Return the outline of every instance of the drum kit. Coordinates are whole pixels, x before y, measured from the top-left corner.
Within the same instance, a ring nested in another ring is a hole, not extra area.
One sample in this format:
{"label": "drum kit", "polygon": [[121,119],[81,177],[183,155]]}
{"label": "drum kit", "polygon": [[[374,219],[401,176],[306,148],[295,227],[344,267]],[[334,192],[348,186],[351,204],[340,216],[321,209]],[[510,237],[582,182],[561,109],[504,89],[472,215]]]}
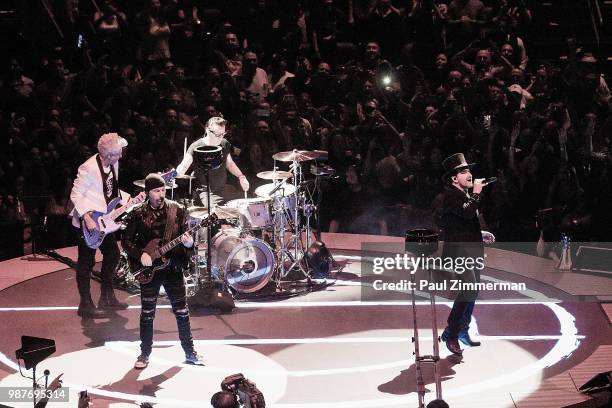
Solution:
{"label": "drum kit", "polygon": [[[178,176],[167,186],[170,198],[182,203],[187,210],[188,222],[193,225],[212,213],[216,214],[222,225],[208,242],[208,232],[206,228],[197,231],[194,241],[198,245],[189,269],[185,273],[188,296],[196,293],[199,282],[208,278],[224,284],[234,296],[254,296],[265,287],[274,288],[273,293],[282,293],[285,289],[284,281],[306,280],[310,285],[312,272],[308,264],[308,249],[313,241],[311,222],[320,201],[320,179],[334,175],[333,168],[318,163],[327,158],[327,151],[314,151],[295,150],[273,154],[274,170],[258,172],[257,177],[270,182],[260,186],[254,190],[255,197],[232,200],[218,206],[214,198],[209,206],[194,206],[192,198],[193,176]],[[307,162],[315,162],[310,167],[310,177],[305,170]],[[144,187],[144,181],[134,181],[135,186]],[[130,279],[123,266],[121,271],[125,279]],[[288,165],[288,170],[281,170],[276,166]],[[314,202],[314,196],[319,197],[319,202]],[[314,185],[315,189],[309,189],[308,185]],[[194,155],[194,164],[198,160]],[[307,179],[314,179],[314,183]]]}

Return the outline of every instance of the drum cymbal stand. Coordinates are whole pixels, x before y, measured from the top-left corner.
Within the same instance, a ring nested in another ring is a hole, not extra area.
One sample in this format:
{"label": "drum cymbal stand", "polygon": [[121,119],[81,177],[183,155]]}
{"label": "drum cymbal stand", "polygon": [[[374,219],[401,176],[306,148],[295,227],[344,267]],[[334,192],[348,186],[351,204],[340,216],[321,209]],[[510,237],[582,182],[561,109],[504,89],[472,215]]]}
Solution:
{"label": "drum cymbal stand", "polygon": [[[318,211],[318,207],[313,204],[309,203],[308,204],[305,199],[304,206],[304,213],[306,217],[306,248],[310,248],[311,240],[311,219],[314,214]],[[320,238],[314,237],[318,240]]]}
{"label": "drum cymbal stand", "polygon": [[278,260],[276,268],[276,283],[277,291],[280,290],[281,280],[287,275],[289,271],[286,267],[285,263],[286,259],[291,259],[291,253],[288,248],[285,239],[287,228],[288,220],[286,219],[284,199],[281,199],[279,207],[275,209],[273,221],[273,235],[275,235],[278,240],[278,246],[275,247],[276,256]]}
{"label": "drum cymbal stand", "polygon": [[[295,189],[293,195],[293,208],[286,208],[284,195],[279,209],[281,222],[279,234],[280,246],[277,250],[278,261],[278,273],[277,288],[282,278],[286,277],[289,272],[296,268],[303,274],[306,279],[310,282],[310,277],[306,259],[305,252],[301,236],[302,229],[300,224],[299,211],[299,202],[300,184],[302,180],[301,166],[299,160],[293,160],[291,167],[293,174],[293,182]],[[288,241],[285,240],[285,234],[287,230],[287,224],[292,234]],[[292,264],[287,268],[284,263],[288,260]]]}
{"label": "drum cymbal stand", "polygon": [[[425,404],[424,400],[426,391],[423,377],[422,366],[423,363],[429,363],[433,365],[434,376],[436,391],[436,399],[442,399],[442,392],[440,375],[438,365],[440,359],[439,352],[439,341],[436,318],[435,295],[435,291],[430,289],[430,306],[431,304],[433,353],[432,355],[420,355],[420,349],[417,318],[417,312],[415,296],[415,277],[416,273],[411,273],[411,279],[412,287],[411,291],[412,299],[412,308],[414,332],[412,339],[414,345],[414,349],[416,373],[416,380],[419,408],[425,408]],[[433,270],[428,269],[429,277],[429,282],[432,284]]]}

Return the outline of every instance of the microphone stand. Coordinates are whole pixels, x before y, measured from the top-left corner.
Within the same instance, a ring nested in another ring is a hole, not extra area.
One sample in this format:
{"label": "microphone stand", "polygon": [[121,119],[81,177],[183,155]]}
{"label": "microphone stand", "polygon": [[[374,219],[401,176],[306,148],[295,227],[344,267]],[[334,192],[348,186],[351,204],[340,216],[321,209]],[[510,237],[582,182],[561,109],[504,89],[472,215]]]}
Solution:
{"label": "microphone stand", "polygon": [[[206,226],[207,234],[207,244],[206,267],[207,279],[209,283],[212,281],[211,262],[212,241],[211,230],[211,226]],[[207,203],[207,212],[209,218],[211,214],[210,195],[210,169],[207,169],[205,174],[207,193],[206,191]]]}
{"label": "microphone stand", "polygon": [[[222,159],[222,152],[220,146],[202,146],[195,149],[194,164],[195,168],[200,170],[205,177],[206,191],[206,196],[207,216],[210,217],[212,213],[211,204],[210,170],[220,167]],[[209,299],[205,304],[209,306],[215,304],[219,300],[220,294],[215,294],[214,286],[212,280],[212,226],[208,224],[206,233],[207,241],[206,247],[207,251],[206,258],[206,278],[198,278],[197,286],[199,291],[203,290],[206,295]]]}
{"label": "microphone stand", "polygon": [[317,230],[316,235],[316,239],[321,242],[321,232],[320,215],[320,211],[322,200],[322,195],[323,193],[321,187],[321,181],[319,176],[318,175],[315,179],[315,188],[317,191],[317,202],[315,210],[316,216],[316,226]]}
{"label": "microphone stand", "polygon": [[[430,302],[432,321],[432,329],[433,351],[432,355],[422,355],[419,340],[416,298],[416,271],[410,274],[411,288],[411,296],[413,327],[413,334],[412,341],[414,344],[415,368],[418,403],[418,408],[425,408],[425,396],[426,392],[425,383],[423,376],[423,364],[431,364],[433,368],[434,379],[436,391],[436,399],[442,399],[442,389],[441,384],[440,371],[438,366],[440,361],[439,346],[440,339],[438,335],[435,296],[435,286],[429,289]],[[424,256],[429,256],[437,251],[438,247],[438,235],[429,230],[412,230],[406,232],[406,251],[415,254],[421,253]],[[422,270],[428,273],[429,282],[433,284],[434,280],[433,269],[428,267]],[[432,248],[433,239],[435,236],[435,244]]]}

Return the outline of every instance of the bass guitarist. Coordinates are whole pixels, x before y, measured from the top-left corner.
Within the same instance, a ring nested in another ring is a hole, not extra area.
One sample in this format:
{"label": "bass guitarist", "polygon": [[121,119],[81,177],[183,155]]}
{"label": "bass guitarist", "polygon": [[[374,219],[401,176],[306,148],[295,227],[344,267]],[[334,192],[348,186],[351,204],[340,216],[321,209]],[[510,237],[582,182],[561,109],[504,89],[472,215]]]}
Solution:
{"label": "bass guitarist", "polygon": [[[145,178],[145,192],[148,200],[134,209],[127,217],[127,225],[122,243],[132,262],[132,270],[151,266],[158,267],[150,281],[141,284],[141,302],[140,327],[141,353],[134,365],[135,369],[144,369],[148,364],[153,342],[153,324],[160,287],[163,285],[172,307],[177,323],[180,341],[186,357],[185,363],[198,365],[202,365],[201,357],[195,352],[191,331],[190,320],[182,271],[186,267],[189,255],[188,250],[193,247],[194,242],[192,237],[187,231],[185,211],[175,202],[165,198],[165,183],[163,177],[152,173]],[[160,239],[163,244],[179,236],[182,243],[167,253],[162,262],[157,260],[150,243]]]}
{"label": "bass guitarist", "polygon": [[[130,196],[118,189],[119,160],[122,155],[122,149],[127,145],[127,141],[116,133],[108,133],[101,136],[97,143],[98,153],[92,156],[79,167],[77,176],[74,181],[70,196],[74,209],[72,213],[72,223],[75,227],[92,231],[100,228],[94,218],[95,212],[104,213],[111,202],[119,197],[124,204]],[[114,232],[106,235],[99,247],[103,255],[101,272],[102,278],[101,294],[97,309],[92,300],[90,289],[91,272],[95,263],[95,257],[96,249],[89,246],[85,240],[84,235],[85,231],[81,230],[78,241],[78,257],[76,278],[80,299],[78,315],[82,317],[97,318],[106,317],[105,311],[111,310],[126,309],[129,304],[117,301],[114,293],[112,283],[115,269],[120,258],[120,253]]]}

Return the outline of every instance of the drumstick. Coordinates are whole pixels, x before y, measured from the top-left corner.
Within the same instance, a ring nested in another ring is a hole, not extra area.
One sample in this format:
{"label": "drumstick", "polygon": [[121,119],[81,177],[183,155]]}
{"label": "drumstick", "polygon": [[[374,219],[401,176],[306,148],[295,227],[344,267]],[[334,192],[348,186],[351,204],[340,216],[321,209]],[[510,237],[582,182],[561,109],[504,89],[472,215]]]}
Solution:
{"label": "drumstick", "polygon": [[244,191],[244,196],[245,200],[247,197],[247,193],[248,192]]}

